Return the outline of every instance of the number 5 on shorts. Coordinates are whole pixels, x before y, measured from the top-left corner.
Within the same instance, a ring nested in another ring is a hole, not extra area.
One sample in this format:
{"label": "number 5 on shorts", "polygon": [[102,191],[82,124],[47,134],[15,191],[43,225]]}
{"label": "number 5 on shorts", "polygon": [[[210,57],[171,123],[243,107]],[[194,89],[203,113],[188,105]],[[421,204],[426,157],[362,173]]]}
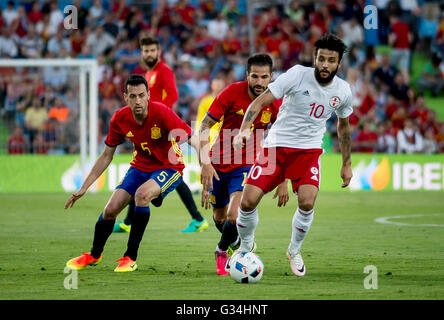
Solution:
{"label": "number 5 on shorts", "polygon": [[157,176],[158,181],[162,183],[164,182],[167,177],[168,173],[167,175],[167,172],[163,171]]}

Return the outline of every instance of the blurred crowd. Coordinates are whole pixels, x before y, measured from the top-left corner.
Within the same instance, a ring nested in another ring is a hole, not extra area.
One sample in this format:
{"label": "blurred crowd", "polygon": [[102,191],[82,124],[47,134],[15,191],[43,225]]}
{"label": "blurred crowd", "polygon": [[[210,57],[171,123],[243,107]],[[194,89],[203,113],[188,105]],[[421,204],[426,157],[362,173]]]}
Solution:
{"label": "blurred crowd", "polygon": [[[155,35],[161,42],[163,60],[174,70],[180,97],[173,109],[192,126],[200,104],[217,94],[225,85],[245,79],[246,61],[251,53],[264,52],[272,55],[274,62],[274,78],[295,64],[312,66],[313,44],[324,32],[334,32],[350,47],[337,74],[350,83],[354,98],[353,102],[354,112],[350,119],[353,131],[353,152],[415,153],[444,153],[444,124],[438,120],[435,112],[427,106],[426,97],[443,97],[444,79],[444,8],[436,1],[417,0],[255,1],[252,24],[254,29],[253,50],[250,45],[247,12],[247,0],[91,0],[87,1],[41,0],[6,1],[0,11],[0,58],[96,58],[99,64],[98,84],[99,92],[100,131],[99,138],[101,144],[107,134],[109,121],[114,111],[125,104],[123,100],[123,83],[131,73],[144,74],[146,70],[140,57],[139,39],[147,35]],[[0,103],[1,129],[9,137],[4,143],[8,153],[27,153],[46,154],[79,152],[78,105],[78,80],[74,69],[56,67],[30,68],[16,67],[0,67]],[[328,151],[337,151],[336,118],[328,120],[324,148]],[[64,5],[73,4],[77,9],[77,29],[64,29]],[[377,8],[377,28],[365,27],[364,6],[373,3]],[[412,62],[414,53],[421,53],[426,59],[420,74],[412,79]],[[382,46],[391,50],[377,50]]]}

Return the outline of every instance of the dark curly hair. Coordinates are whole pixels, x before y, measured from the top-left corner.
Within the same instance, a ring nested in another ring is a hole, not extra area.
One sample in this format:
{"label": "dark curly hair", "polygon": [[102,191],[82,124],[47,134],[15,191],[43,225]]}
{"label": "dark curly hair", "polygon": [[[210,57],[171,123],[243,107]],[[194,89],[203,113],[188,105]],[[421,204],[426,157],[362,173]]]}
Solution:
{"label": "dark curly hair", "polygon": [[315,51],[315,58],[317,55],[317,53],[319,49],[327,49],[329,50],[338,52],[339,56],[339,61],[341,61],[344,53],[347,51],[347,47],[342,40],[333,34],[328,33],[323,35],[314,43]]}

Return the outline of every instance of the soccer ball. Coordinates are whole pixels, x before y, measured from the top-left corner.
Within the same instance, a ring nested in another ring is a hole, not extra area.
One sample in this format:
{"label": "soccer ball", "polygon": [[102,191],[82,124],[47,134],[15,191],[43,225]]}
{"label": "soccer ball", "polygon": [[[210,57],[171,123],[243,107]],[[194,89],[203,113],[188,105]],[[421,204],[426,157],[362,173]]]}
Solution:
{"label": "soccer ball", "polygon": [[235,253],[231,258],[229,264],[230,275],[233,280],[240,283],[257,283],[262,277],[264,269],[264,265],[262,261],[259,256],[252,252],[245,252],[241,253]]}

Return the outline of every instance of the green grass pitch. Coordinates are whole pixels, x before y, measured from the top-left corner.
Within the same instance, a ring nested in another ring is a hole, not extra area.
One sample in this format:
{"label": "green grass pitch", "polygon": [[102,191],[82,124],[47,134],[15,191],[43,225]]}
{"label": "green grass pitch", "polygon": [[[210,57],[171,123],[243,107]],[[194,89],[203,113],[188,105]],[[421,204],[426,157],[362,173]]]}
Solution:
{"label": "green grass pitch", "polygon": [[[265,197],[259,207],[260,222],[256,233],[257,252],[264,262],[264,276],[259,283],[252,285],[239,284],[227,277],[216,276],[213,251],[219,239],[219,234],[212,221],[210,211],[200,210],[210,223],[210,228],[200,233],[182,235],[179,231],[189,223],[189,216],[176,193],[169,194],[161,208],[152,208],[151,217],[140,249],[138,261],[139,271],[119,274],[112,272],[126,247],[127,234],[112,234],[106,246],[102,263],[95,267],[88,267],[77,274],[77,289],[66,289],[64,284],[70,273],[64,273],[65,261],[90,249],[94,225],[110,194],[88,194],[67,211],[62,208],[69,195],[0,195],[0,215],[2,230],[0,234],[0,299],[7,300],[38,299],[43,300],[64,299],[75,300],[79,299],[218,300],[254,299],[267,300],[338,299],[382,300],[391,299],[444,299],[444,205],[442,192],[381,193],[375,192],[345,192],[332,193],[320,191],[317,201],[313,225],[303,245],[302,251],[307,269],[306,277],[299,278],[292,275],[285,253],[289,242],[292,216],[297,204],[296,197],[292,197],[286,207],[278,209],[270,194]],[[377,289],[365,289],[364,284],[368,275],[363,269],[370,264],[376,267]],[[384,224],[374,222],[377,217],[413,215],[409,217],[388,220],[408,225]]]}

